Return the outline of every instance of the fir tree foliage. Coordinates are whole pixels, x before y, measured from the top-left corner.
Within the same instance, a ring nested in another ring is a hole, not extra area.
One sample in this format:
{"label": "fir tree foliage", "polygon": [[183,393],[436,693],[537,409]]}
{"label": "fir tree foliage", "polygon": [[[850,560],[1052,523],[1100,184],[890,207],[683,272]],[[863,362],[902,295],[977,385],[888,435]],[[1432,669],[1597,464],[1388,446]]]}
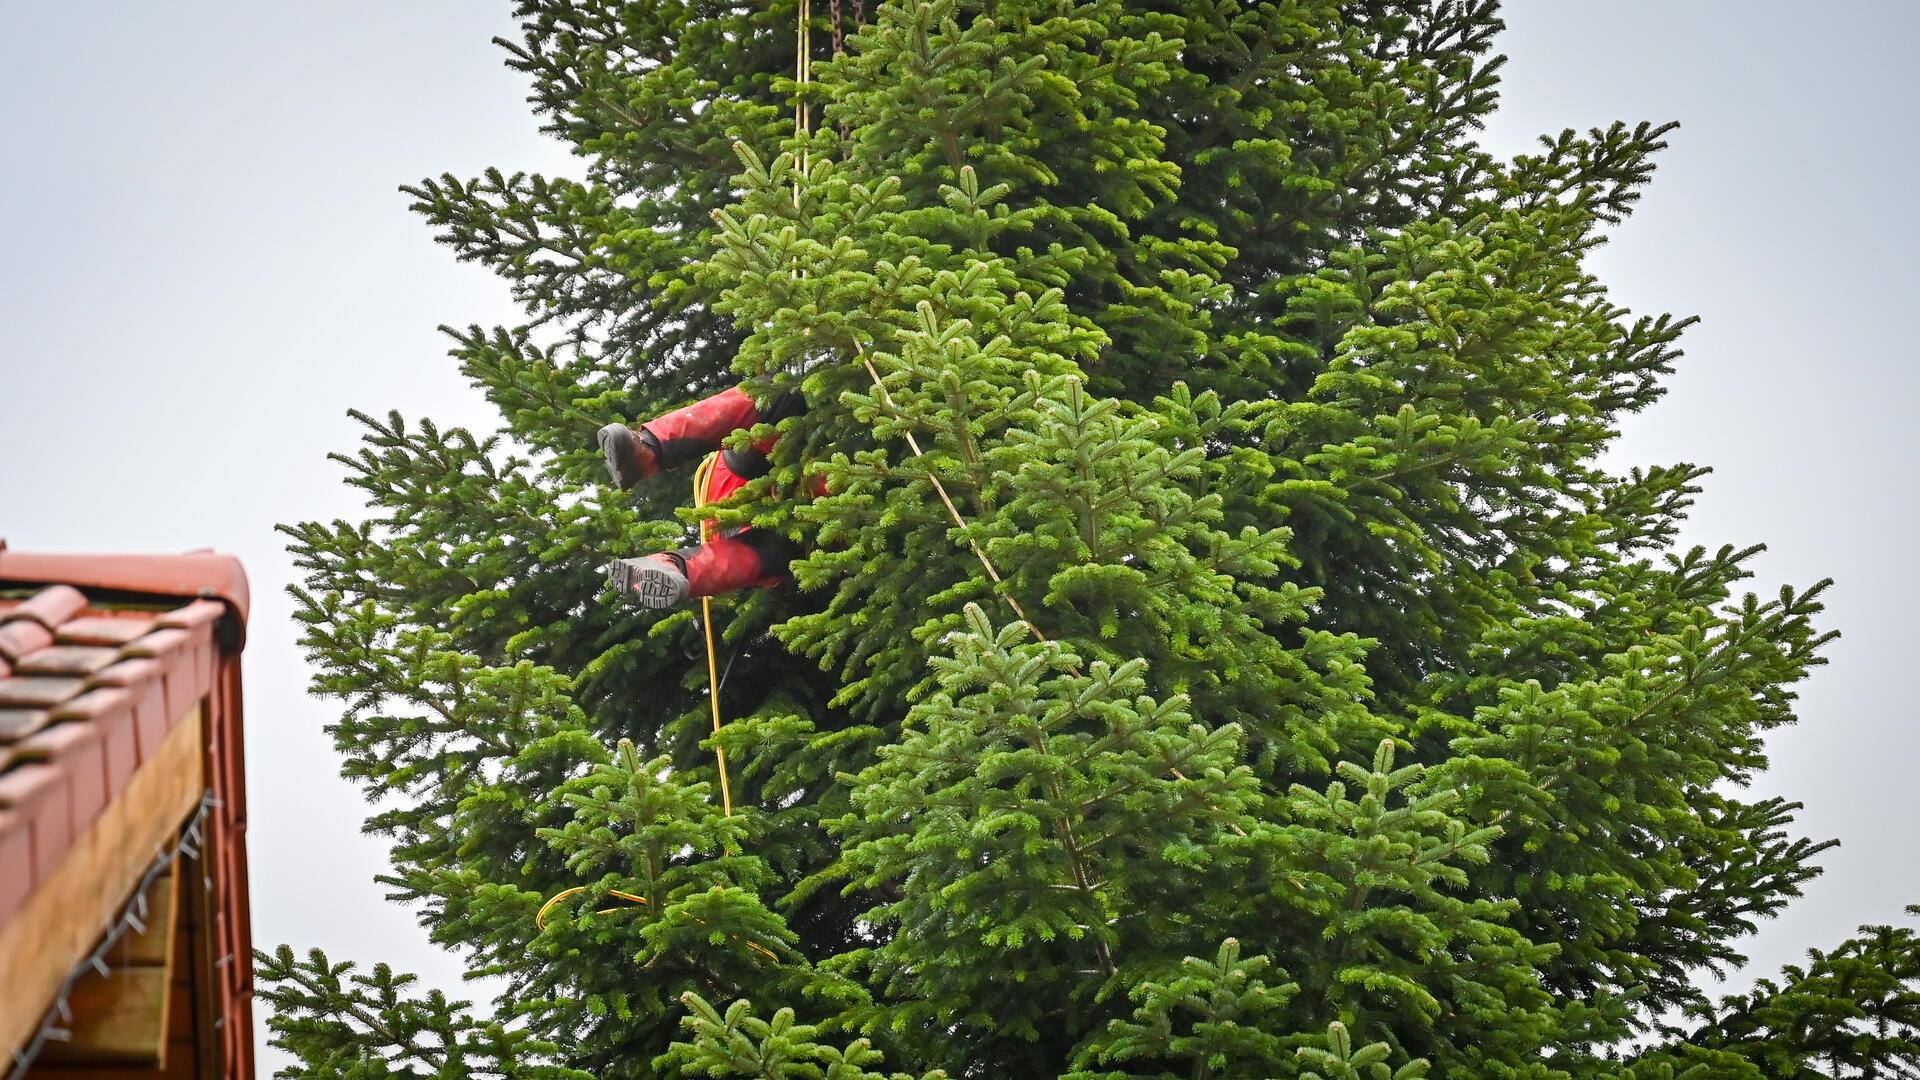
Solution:
{"label": "fir tree foliage", "polygon": [[[736,1001],[722,1014],[697,994],[686,994],[687,1014],[683,1022],[691,1038],[675,1045],[662,1064],[682,1070],[687,1075],[727,1076],[740,1075],[774,1078],[799,1077],[811,1080],[913,1080],[912,1074],[872,1072],[864,1066],[880,1064],[882,1056],[863,1039],[856,1039],[844,1049],[818,1042],[819,1027],[796,1023],[792,1009],[779,1009],[770,1021],[758,1018],[747,1001]],[[937,1070],[922,1075],[921,1080],[943,1080],[946,1074]]]}
{"label": "fir tree foliage", "polygon": [[[487,1007],[414,994],[407,977],[282,951],[260,958],[272,1034],[300,1075],[1323,1077],[1677,1078],[1890,1075],[1919,1068],[1920,942],[1909,927],[1874,927],[1745,994],[1715,1000],[1700,987],[1744,964],[1739,941],[1800,893],[1829,843],[1799,836],[1793,802],[1751,797],[1770,731],[1795,720],[1794,687],[1822,662],[1821,585],[1751,594],[1753,546],[1681,549],[1675,538],[1707,471],[1689,462],[1615,473],[1601,464],[1625,417],[1657,402],[1689,319],[1623,311],[1588,270],[1588,256],[1634,208],[1672,125],[1629,124],[1544,138],[1537,153],[1497,161],[1471,138],[1498,98],[1493,2],[892,0],[814,5],[812,82],[793,79],[796,7],[520,0],[521,37],[503,44],[548,132],[580,155],[577,177],[441,176],[404,189],[454,255],[496,270],[528,310],[525,326],[448,330],[454,361],[501,414],[490,435],[365,413],[362,446],[336,458],[369,505],[364,519],[283,526],[306,580],[294,593],[317,692],[338,702],[341,768],[373,801],[366,827],[393,842],[392,895],[504,991]],[[799,390],[810,410],[782,423],[771,473],[707,516],[803,541],[792,585],[718,603],[725,728],[715,735],[695,616],[624,606],[603,584],[604,559],[687,544],[698,526],[680,475],[611,491],[592,443],[601,423],[640,419],[743,380],[756,393]],[[736,813],[718,808],[715,749],[726,751]],[[797,97],[818,121],[804,138],[791,129]]]}
{"label": "fir tree foliage", "polygon": [[[1079,1063],[1156,1061],[1185,1064],[1185,1075],[1215,1078],[1269,1076],[1285,1061],[1288,1038],[1276,1033],[1288,1030],[1283,1010],[1300,989],[1297,983],[1274,985],[1263,979],[1272,965],[1266,956],[1241,957],[1240,942],[1226,938],[1212,961],[1193,956],[1184,957],[1178,974],[1164,982],[1142,981],[1129,995],[1140,1003],[1130,1019],[1113,1022],[1103,1046],[1082,1053]],[[1121,1076],[1126,1073],[1075,1072],[1074,1077]]]}
{"label": "fir tree foliage", "polygon": [[[867,919],[892,931],[885,946],[848,956],[906,1005],[875,1008],[890,1026],[964,1022],[1022,1043],[1089,1005],[1042,991],[1022,1002],[994,993],[996,986],[1081,986],[1084,997],[1143,955],[1161,956],[1169,941],[1191,937],[1194,918],[1184,905],[1202,897],[1179,887],[1184,880],[1234,873],[1245,860],[1230,829],[1257,797],[1257,782],[1243,764],[1240,732],[1230,725],[1210,731],[1193,723],[1184,703],[1146,697],[1139,660],[1117,668],[1096,660],[1081,674],[1076,657],[1054,644],[1033,644],[1020,624],[994,629],[978,607],[968,608],[971,627],[934,661],[941,688],[909,712],[901,737],[853,781],[853,813],[829,825],[844,850],[840,872],[868,891],[901,896],[867,913]],[[934,891],[905,888],[914,881],[941,881]]]}
{"label": "fir tree foliage", "polygon": [[[554,1064],[560,1049],[499,1021],[475,1018],[467,1001],[448,1001],[441,992],[413,993],[414,976],[395,974],[383,963],[360,975],[351,963],[334,963],[317,948],[302,960],[285,945],[259,959],[260,973],[267,985],[261,997],[275,1012],[275,1044],[299,1058],[301,1075],[352,1080],[428,1077],[495,1077],[531,1080],[588,1080],[591,1074]],[[378,1046],[382,1053],[367,1054],[367,1046]]]}

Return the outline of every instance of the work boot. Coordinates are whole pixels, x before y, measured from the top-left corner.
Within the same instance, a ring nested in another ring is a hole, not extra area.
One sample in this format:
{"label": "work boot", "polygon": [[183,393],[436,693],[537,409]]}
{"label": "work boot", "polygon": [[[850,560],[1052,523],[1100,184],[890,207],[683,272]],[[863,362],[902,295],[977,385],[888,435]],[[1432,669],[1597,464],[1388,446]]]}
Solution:
{"label": "work boot", "polygon": [[684,560],[675,553],[660,553],[644,557],[616,560],[609,568],[609,579],[616,590],[647,608],[666,608],[680,605],[688,599],[689,583]]}
{"label": "work boot", "polygon": [[691,598],[718,596],[742,589],[774,587],[785,581],[788,564],[799,554],[797,547],[773,531],[748,528],[733,536],[721,537],[674,552],[620,560],[609,566],[609,578],[616,589],[646,607],[673,607]]}
{"label": "work boot", "polygon": [[659,470],[660,464],[657,441],[645,428],[636,429],[620,423],[611,423],[600,429],[597,436],[612,482],[622,490],[630,488],[646,477],[652,476]]}

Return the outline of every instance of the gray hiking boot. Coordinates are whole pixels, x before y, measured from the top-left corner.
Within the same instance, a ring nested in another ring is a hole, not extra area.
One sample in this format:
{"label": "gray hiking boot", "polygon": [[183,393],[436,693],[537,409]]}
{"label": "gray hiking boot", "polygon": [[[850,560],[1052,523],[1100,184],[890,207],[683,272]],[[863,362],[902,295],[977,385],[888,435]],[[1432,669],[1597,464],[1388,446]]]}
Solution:
{"label": "gray hiking boot", "polygon": [[598,430],[597,440],[613,483],[623,491],[659,471],[659,456],[653,438],[643,429],[635,429],[621,423],[611,423]]}
{"label": "gray hiking boot", "polygon": [[643,557],[618,560],[609,566],[609,580],[617,591],[645,607],[658,609],[677,606],[688,600],[689,582],[683,563],[674,554],[662,553]]}

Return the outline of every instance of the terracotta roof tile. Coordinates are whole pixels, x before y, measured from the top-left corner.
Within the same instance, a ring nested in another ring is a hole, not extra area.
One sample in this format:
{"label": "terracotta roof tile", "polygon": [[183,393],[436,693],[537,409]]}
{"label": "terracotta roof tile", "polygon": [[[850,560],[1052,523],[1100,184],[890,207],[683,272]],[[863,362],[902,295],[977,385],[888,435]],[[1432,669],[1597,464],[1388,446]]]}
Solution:
{"label": "terracotta roof tile", "polygon": [[[26,867],[31,865],[32,855],[30,825],[25,817],[12,811],[0,810],[0,867]],[[30,874],[16,873],[0,874],[0,922],[4,922],[24,903],[35,884]]]}
{"label": "terracotta roof tile", "polygon": [[160,675],[165,669],[158,661],[149,658],[135,657],[122,660],[99,671],[88,680],[87,685],[89,689],[102,686],[129,687]]}
{"label": "terracotta roof tile", "polygon": [[147,613],[128,613],[128,616],[98,615],[74,619],[59,626],[54,634],[57,644],[106,646],[124,646],[151,630],[155,622]]}
{"label": "terracotta roof tile", "polygon": [[119,656],[119,649],[111,647],[69,645],[54,645],[22,657],[15,666],[16,673],[23,675],[58,675],[81,676],[90,675],[111,665]]}
{"label": "terracotta roof tile", "polygon": [[16,676],[0,682],[0,708],[37,707],[43,708],[61,704],[84,689],[85,679],[59,676]]}
{"label": "terracotta roof tile", "polygon": [[[20,596],[0,597],[0,774],[6,799],[25,800],[22,785],[60,780],[70,831],[77,833],[118,792],[191,704],[210,691],[215,652],[211,631],[229,612],[224,601],[187,598],[171,609],[92,607],[83,591],[57,583]],[[58,837],[49,823],[33,826],[35,866]],[[4,848],[13,841],[0,835],[0,877],[10,876]],[[21,810],[8,820],[25,821],[32,817]]]}
{"label": "terracotta roof tile", "polygon": [[58,626],[77,614],[87,606],[86,596],[72,586],[56,585],[42,590],[0,615],[0,622],[22,619],[30,619],[49,629]]}
{"label": "terracotta roof tile", "polygon": [[47,647],[53,644],[53,634],[47,627],[31,619],[20,619],[0,625],[0,657],[16,664],[23,656]]}
{"label": "terracotta roof tile", "polygon": [[207,551],[174,556],[84,556],[28,554],[10,550],[0,543],[0,925],[19,911],[97,816],[114,801],[176,726],[203,705],[211,757],[208,784],[218,802],[206,829],[218,881],[216,947],[226,966],[216,980],[220,1018],[232,1032],[226,1050],[243,1068],[228,1071],[227,1080],[250,1074],[249,965],[251,946],[246,907],[245,792],[240,770],[241,704],[237,655],[244,643],[248,583],[236,560]]}
{"label": "terracotta roof tile", "polygon": [[58,861],[70,842],[126,784],[146,756],[157,749],[170,726],[168,683],[179,682],[184,693],[204,690],[212,674],[188,670],[215,662],[207,634],[226,609],[219,603],[195,600],[165,612],[89,608],[87,597],[75,588],[56,584],[25,597],[0,600],[0,881],[0,920],[5,918]]}
{"label": "terracotta roof tile", "polygon": [[167,628],[153,631],[124,647],[123,655],[131,657],[141,657],[158,658],[192,643],[193,635],[188,629]]}
{"label": "terracotta roof tile", "polygon": [[[27,819],[10,811],[0,811],[0,867],[24,867],[33,863],[33,835],[27,826]],[[27,894],[33,891],[33,876],[29,874],[0,874],[0,923],[9,918],[27,899]]]}
{"label": "terracotta roof tile", "polygon": [[16,741],[36,732],[51,720],[51,710],[40,708],[0,707],[0,745]]}
{"label": "terracotta roof tile", "polygon": [[161,615],[154,622],[155,627],[193,629],[215,623],[227,611],[223,604],[208,600],[199,600]]}
{"label": "terracotta roof tile", "polygon": [[76,835],[94,820],[109,798],[101,733],[94,725],[83,723],[61,723],[49,727],[19,745],[15,753],[15,761],[38,761],[61,769],[67,777],[69,806],[73,831]]}
{"label": "terracotta roof tile", "polygon": [[116,793],[123,788],[139,764],[139,748],[135,722],[135,712],[128,694],[126,708],[103,711],[88,720],[102,732],[108,787],[110,792]]}
{"label": "terracotta roof tile", "polygon": [[130,690],[117,687],[104,687],[91,690],[72,698],[51,711],[56,720],[92,720],[134,701],[134,695]]}
{"label": "terracotta roof tile", "polygon": [[32,835],[32,872],[35,882],[44,881],[65,853],[73,835],[64,771],[52,765],[30,762],[15,765],[0,775],[0,809],[12,809],[27,819]]}

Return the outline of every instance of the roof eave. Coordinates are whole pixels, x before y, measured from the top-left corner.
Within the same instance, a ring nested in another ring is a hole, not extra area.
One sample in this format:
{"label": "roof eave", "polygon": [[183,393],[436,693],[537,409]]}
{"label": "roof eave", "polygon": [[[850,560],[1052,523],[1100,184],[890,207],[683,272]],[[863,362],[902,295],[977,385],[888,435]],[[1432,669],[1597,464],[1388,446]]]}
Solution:
{"label": "roof eave", "polygon": [[250,601],[249,582],[238,558],[208,550],[173,555],[69,554],[40,554],[12,550],[0,538],[0,582],[26,584],[68,584],[80,588],[169,597],[214,599],[225,604],[229,612],[227,631],[232,651],[243,648]]}

